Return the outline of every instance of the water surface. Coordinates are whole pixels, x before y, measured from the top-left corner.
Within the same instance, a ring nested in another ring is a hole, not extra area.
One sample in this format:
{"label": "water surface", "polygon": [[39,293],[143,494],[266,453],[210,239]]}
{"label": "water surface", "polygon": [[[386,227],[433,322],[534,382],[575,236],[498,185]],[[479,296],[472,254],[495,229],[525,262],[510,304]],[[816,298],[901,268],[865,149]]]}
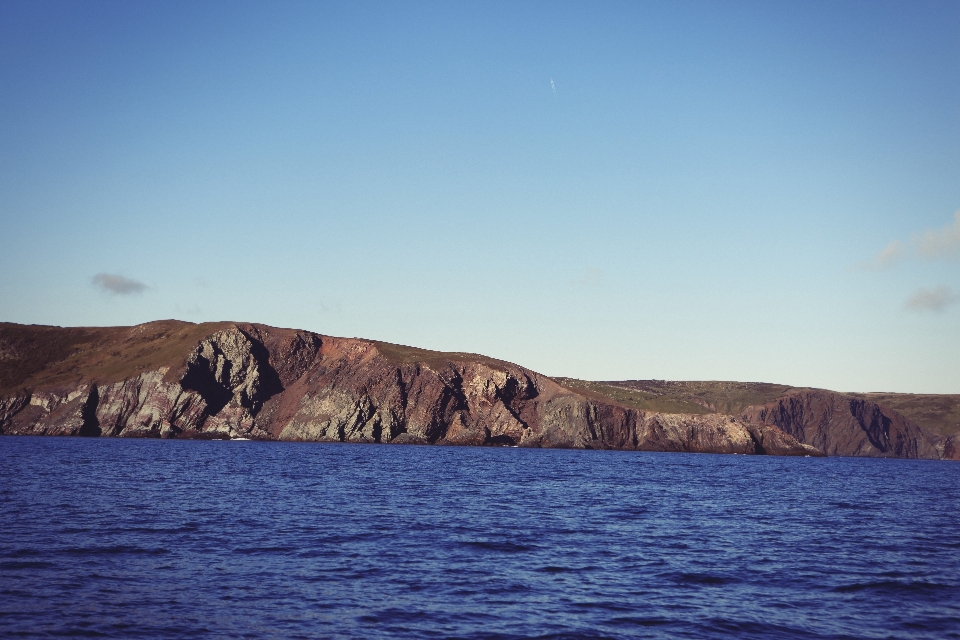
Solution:
{"label": "water surface", "polygon": [[960,463],[842,458],[823,459],[498,448],[2,437],[0,441],[0,636],[447,638],[723,638],[960,638]]}

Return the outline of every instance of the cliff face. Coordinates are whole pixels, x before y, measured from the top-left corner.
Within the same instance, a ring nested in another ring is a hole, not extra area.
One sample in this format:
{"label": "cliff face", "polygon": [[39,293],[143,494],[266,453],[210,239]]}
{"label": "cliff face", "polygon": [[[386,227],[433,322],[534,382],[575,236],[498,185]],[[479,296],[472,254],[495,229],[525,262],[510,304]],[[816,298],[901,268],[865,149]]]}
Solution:
{"label": "cliff face", "polygon": [[[564,384],[585,394],[607,397],[637,409],[692,413],[718,413],[739,416],[751,425],[771,425],[789,434],[799,441],[832,455],[857,456],[960,459],[960,422],[960,396],[883,393],[845,394],[820,389],[798,388],[774,384],[745,382],[636,380],[595,382],[561,379]],[[927,427],[921,426],[916,420],[923,420]]]}
{"label": "cliff face", "polygon": [[[519,366],[473,354],[441,353],[364,340],[327,337],[309,332],[238,323],[194,324],[163,320],[128,328],[55,328],[0,324],[0,433],[128,437],[243,438],[319,441],[590,448],[784,455],[828,455],[960,459],[960,438],[930,434],[894,410],[866,399],[827,391],[740,383],[668,383],[653,381],[598,383],[549,378]],[[744,407],[744,400],[764,397],[774,400]],[[738,416],[717,412],[715,396],[729,405],[723,409]],[[662,400],[665,389],[677,397]]]}
{"label": "cliff face", "polygon": [[740,416],[750,422],[773,424],[799,441],[815,447],[829,455],[888,457],[960,459],[960,448],[955,438],[939,438],[925,432],[917,425],[895,411],[876,403],[859,398],[821,390],[799,390],[792,391],[772,402],[746,408]]}
{"label": "cliff face", "polygon": [[517,365],[470,354],[446,354],[362,340],[326,337],[314,333],[247,324],[222,323],[203,325],[166,321],[131,328],[69,329],[0,324],[0,432],[10,434],[157,437],[256,438],[286,440],[589,448],[785,455],[823,455],[815,448],[801,443],[771,423],[753,422],[725,414],[670,414],[639,410],[596,395],[585,395]]}

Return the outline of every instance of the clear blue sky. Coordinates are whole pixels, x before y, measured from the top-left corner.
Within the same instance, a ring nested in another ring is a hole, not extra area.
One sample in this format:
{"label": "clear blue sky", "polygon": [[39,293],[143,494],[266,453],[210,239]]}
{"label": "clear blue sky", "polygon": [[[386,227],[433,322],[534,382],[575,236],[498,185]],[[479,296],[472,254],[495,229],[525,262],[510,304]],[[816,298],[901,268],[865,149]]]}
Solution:
{"label": "clear blue sky", "polygon": [[547,373],[594,379],[641,378],[759,380],[842,390],[960,393],[960,159],[960,2],[366,3],[14,2],[0,1],[0,320],[59,325],[122,325],[160,319],[253,321],[446,350],[481,352]]}

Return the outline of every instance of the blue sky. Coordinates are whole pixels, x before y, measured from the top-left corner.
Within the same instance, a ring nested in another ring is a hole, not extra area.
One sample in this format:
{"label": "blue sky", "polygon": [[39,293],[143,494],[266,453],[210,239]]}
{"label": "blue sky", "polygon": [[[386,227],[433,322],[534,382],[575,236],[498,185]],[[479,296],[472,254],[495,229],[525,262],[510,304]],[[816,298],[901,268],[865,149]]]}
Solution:
{"label": "blue sky", "polygon": [[446,350],[481,352],[549,374],[596,379],[636,378],[758,380],[845,390],[960,393],[960,152],[960,4],[953,2],[375,3],[1,2],[0,17],[0,321],[63,325],[123,325],[164,318],[253,321]]}

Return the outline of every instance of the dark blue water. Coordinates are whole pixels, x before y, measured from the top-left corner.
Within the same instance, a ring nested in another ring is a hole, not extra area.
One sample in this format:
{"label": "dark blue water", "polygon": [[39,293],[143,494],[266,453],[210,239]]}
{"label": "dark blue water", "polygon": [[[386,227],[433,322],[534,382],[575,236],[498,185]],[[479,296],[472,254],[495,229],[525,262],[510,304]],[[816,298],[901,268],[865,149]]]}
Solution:
{"label": "dark blue water", "polygon": [[960,464],[929,461],[789,458],[584,451],[315,444],[1,437],[0,442],[0,635],[4,636],[478,638],[960,637]]}

